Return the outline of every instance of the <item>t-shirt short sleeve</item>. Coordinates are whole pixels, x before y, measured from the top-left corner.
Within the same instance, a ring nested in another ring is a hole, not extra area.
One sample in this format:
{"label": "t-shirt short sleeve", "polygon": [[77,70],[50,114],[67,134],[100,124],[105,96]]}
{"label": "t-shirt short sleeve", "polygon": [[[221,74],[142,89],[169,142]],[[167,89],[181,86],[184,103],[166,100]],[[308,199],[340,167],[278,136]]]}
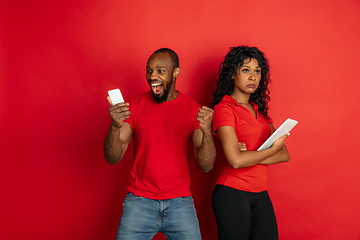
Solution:
{"label": "t-shirt short sleeve", "polygon": [[225,104],[219,103],[214,107],[213,124],[213,131],[216,136],[217,136],[216,131],[219,127],[226,126],[230,126],[235,128],[235,116],[230,106]]}
{"label": "t-shirt short sleeve", "polygon": [[194,101],[193,100],[193,104],[191,106],[191,112],[193,116],[194,122],[193,129],[192,127],[192,132],[193,132],[198,129],[199,129],[199,122],[196,120],[199,109],[202,106],[200,105]]}
{"label": "t-shirt short sleeve", "polygon": [[134,117],[136,113],[136,111],[138,107],[139,103],[141,100],[143,96],[139,96],[135,98],[130,100],[129,103],[129,110],[131,113],[129,118],[123,121],[129,123],[132,129],[133,129],[133,123]]}

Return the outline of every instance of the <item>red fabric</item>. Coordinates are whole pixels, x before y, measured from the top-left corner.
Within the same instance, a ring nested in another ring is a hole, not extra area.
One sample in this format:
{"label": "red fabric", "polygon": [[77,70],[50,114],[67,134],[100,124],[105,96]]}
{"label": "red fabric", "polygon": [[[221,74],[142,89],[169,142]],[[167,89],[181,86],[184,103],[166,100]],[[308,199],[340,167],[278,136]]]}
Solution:
{"label": "red fabric", "polygon": [[[272,120],[265,119],[258,111],[258,106],[254,105],[257,118],[247,109],[236,102],[232,97],[225,95],[219,104],[214,107],[213,126],[215,135],[217,136],[216,131],[219,127],[226,126],[230,126],[234,128],[239,142],[244,142],[248,150],[252,151],[256,151],[261,145],[271,134],[271,130],[269,126]],[[224,166],[220,174],[217,184],[228,186],[240,190],[252,192],[259,192],[267,190],[267,166],[258,164],[254,166],[240,169],[235,169],[229,165],[229,164],[226,160]]]}
{"label": "red fabric", "polygon": [[200,105],[191,99],[180,93],[176,99],[172,101],[160,103],[156,103],[153,99],[151,92],[149,91],[129,102],[130,111],[132,112],[131,117],[126,121],[131,125],[133,132],[132,138],[134,142],[134,162],[130,174],[128,190],[136,195],[152,199],[168,199],[170,198],[191,196],[190,187],[190,176],[187,161],[187,156],[193,131],[199,128],[199,124],[196,118]]}

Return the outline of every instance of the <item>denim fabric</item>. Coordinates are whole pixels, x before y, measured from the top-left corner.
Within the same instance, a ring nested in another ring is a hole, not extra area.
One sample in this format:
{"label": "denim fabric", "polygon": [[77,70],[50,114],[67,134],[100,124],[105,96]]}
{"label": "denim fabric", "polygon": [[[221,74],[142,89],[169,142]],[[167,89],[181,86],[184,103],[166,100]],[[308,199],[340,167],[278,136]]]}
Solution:
{"label": "denim fabric", "polygon": [[136,196],[129,192],[124,200],[123,209],[116,240],[150,240],[156,233],[160,232],[164,234],[167,240],[200,240],[201,238],[198,221],[192,197],[182,197],[164,200],[154,200]]}

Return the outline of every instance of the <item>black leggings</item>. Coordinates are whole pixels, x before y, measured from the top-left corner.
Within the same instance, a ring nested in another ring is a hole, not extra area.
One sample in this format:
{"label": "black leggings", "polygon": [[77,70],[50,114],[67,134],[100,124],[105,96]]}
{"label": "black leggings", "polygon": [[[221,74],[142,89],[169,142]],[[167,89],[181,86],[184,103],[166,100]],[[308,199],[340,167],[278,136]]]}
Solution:
{"label": "black leggings", "polygon": [[218,231],[218,240],[278,240],[278,232],[276,219],[273,207],[267,191],[256,193],[248,192],[221,185],[216,185],[212,197],[212,206],[216,219]]}

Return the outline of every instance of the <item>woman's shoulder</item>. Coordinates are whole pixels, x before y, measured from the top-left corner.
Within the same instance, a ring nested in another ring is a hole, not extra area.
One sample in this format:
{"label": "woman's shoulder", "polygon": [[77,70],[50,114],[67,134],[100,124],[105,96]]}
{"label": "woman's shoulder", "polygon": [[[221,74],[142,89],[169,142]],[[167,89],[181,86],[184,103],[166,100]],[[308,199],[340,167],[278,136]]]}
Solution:
{"label": "woman's shoulder", "polygon": [[232,105],[231,105],[224,103],[221,102],[219,103],[218,104],[214,106],[214,113],[216,112],[231,111],[232,111]]}
{"label": "woman's shoulder", "polygon": [[225,107],[230,108],[235,104],[236,104],[236,103],[235,99],[234,99],[228,95],[225,95],[219,103],[214,106],[214,110],[216,108],[221,108]]}

